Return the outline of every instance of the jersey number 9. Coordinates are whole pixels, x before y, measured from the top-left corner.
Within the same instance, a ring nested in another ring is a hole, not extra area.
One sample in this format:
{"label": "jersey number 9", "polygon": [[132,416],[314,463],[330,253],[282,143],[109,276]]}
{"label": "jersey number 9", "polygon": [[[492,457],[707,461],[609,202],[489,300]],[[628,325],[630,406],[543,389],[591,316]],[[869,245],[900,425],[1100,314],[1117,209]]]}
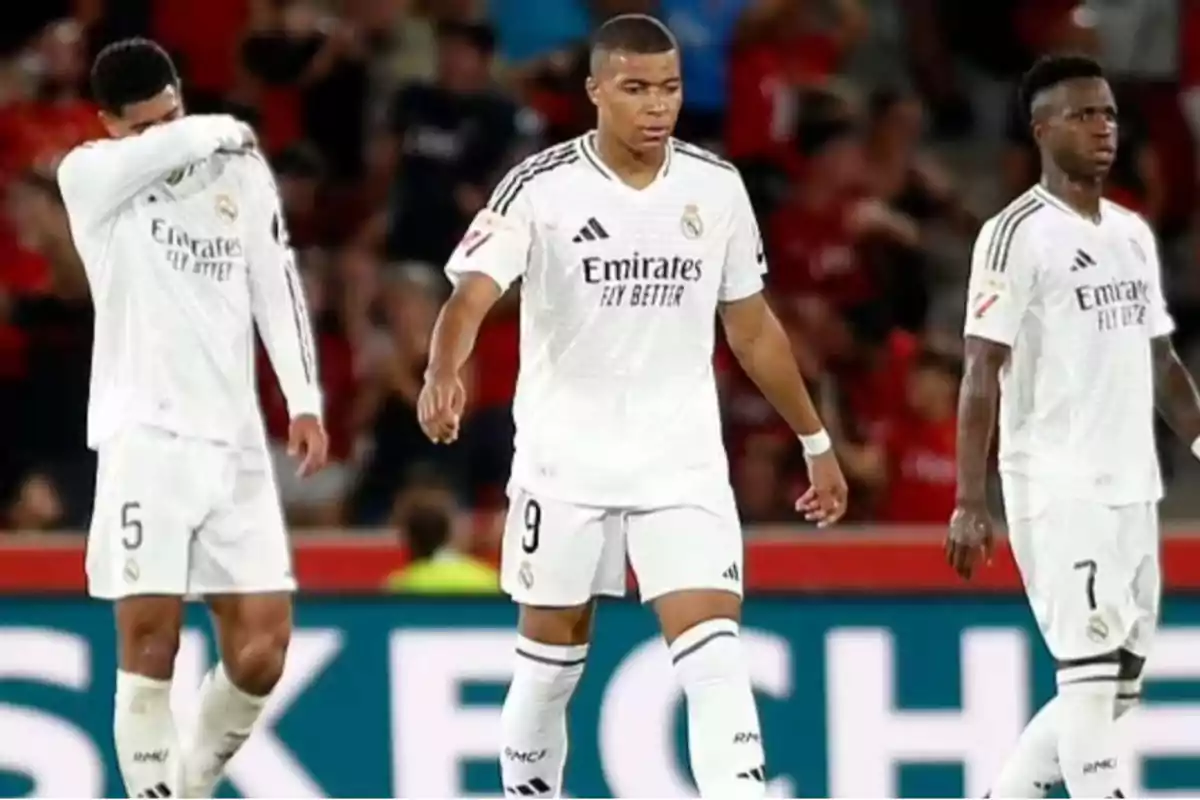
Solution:
{"label": "jersey number 9", "polygon": [[524,510],[524,518],[525,534],[522,538],[521,544],[523,551],[527,554],[532,554],[538,549],[540,542],[540,529],[542,518],[542,510],[540,504],[535,500],[531,499],[526,502]]}

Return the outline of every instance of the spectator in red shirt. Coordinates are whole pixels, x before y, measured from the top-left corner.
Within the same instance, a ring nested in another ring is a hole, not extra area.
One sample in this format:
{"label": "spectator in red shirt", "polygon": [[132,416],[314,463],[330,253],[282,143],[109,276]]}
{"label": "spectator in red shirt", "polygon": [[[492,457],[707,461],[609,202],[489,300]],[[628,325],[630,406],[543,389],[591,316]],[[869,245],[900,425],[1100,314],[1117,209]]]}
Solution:
{"label": "spectator in red shirt", "polygon": [[957,393],[962,367],[957,358],[926,349],[916,357],[907,380],[904,408],[887,426],[879,442],[882,449],[883,488],[878,515],[880,521],[898,524],[945,524],[955,506]]}
{"label": "spectator in red shirt", "polygon": [[759,0],[744,13],[735,34],[730,66],[730,92],[726,136],[728,157],[737,160],[764,158],[786,164],[792,160],[791,139],[796,124],[795,91],[806,86],[820,86],[835,72],[845,56],[866,34],[867,17],[858,0],[837,0],[833,25],[824,25],[818,4],[805,0]]}
{"label": "spectator in red shirt", "polygon": [[7,180],[27,168],[53,169],[62,155],[80,143],[106,135],[97,114],[98,109],[80,95],[87,68],[82,27],[72,20],[62,20],[49,25],[35,40],[27,52],[25,61],[34,79],[33,93],[27,98],[13,102],[0,110],[0,169]]}
{"label": "spectator in red shirt", "polygon": [[851,119],[837,118],[807,121],[800,129],[798,145],[806,163],[790,198],[768,221],[768,238],[772,267],[768,280],[769,288],[785,314],[794,313],[797,301],[815,297],[837,309],[845,309],[876,299],[880,294],[880,284],[871,274],[859,245],[874,238],[915,246],[920,234],[912,220],[865,194],[865,161],[858,127]]}

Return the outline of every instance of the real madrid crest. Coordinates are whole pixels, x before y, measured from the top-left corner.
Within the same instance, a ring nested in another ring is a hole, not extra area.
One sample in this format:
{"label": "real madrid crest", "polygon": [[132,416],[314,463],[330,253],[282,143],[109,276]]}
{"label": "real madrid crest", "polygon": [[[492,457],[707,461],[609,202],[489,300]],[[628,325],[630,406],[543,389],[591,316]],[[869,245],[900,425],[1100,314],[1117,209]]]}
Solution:
{"label": "real madrid crest", "polygon": [[700,238],[703,234],[704,229],[703,222],[699,214],[699,210],[697,206],[693,204],[689,204],[685,206],[681,219],[681,230],[685,238],[692,240]]}
{"label": "real madrid crest", "polygon": [[238,214],[238,207],[232,198],[226,194],[220,194],[216,196],[215,207],[217,214],[226,222],[231,224],[237,220]]}
{"label": "real madrid crest", "polygon": [[1147,263],[1147,258],[1145,250],[1144,250],[1136,239],[1130,238],[1130,243],[1135,254],[1143,264]]}

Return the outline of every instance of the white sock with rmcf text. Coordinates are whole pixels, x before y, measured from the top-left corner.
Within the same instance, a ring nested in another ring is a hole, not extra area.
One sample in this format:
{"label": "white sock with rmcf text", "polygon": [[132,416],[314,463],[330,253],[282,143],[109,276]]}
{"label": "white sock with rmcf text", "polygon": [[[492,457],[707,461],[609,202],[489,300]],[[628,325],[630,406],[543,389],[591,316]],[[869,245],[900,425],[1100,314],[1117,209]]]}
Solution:
{"label": "white sock with rmcf text", "polygon": [[268,698],[249,694],[240,689],[231,682],[222,664],[218,663],[205,677],[200,690],[200,707],[195,735],[187,749],[183,761],[182,796],[192,798],[211,798],[226,766],[248,738]]}
{"label": "white sock with rmcf text", "polygon": [[175,723],[170,706],[171,681],[150,678],[121,670],[117,670],[113,725],[114,742],[118,763],[129,797],[176,797],[179,791],[179,746]]}
{"label": "white sock with rmcf text", "polygon": [[560,797],[568,747],[567,726],[567,707],[585,667],[588,645],[549,645],[518,636],[513,677],[501,712],[501,742],[500,767],[505,796],[539,798]]}
{"label": "white sock with rmcf text", "polygon": [[689,759],[701,797],[724,800],[765,797],[764,755],[756,705],[736,621],[728,619],[712,619],[697,624],[680,635],[669,647],[676,679],[686,695]]}

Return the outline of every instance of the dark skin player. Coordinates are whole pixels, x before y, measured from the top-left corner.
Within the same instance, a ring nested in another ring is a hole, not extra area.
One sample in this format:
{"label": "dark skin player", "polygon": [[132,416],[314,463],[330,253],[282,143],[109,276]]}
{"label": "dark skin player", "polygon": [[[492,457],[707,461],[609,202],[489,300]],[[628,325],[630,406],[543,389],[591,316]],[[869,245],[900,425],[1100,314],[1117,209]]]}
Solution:
{"label": "dark skin player", "polygon": [[[678,50],[642,54],[600,49],[594,53],[586,91],[598,111],[596,148],[608,167],[634,189],[646,189],[659,174],[683,99]],[[472,351],[481,321],[500,296],[500,287],[488,276],[473,274],[462,279],[440,314],[433,334],[429,366],[417,408],[422,428],[434,442],[449,443],[457,438],[466,398],[460,374]],[[823,426],[796,366],[787,335],[760,293],[744,299],[721,305],[719,312],[728,341],[738,360],[770,402],[798,434],[814,434]],[[717,590],[690,590],[667,594],[653,603],[668,643],[696,624],[715,618],[740,619],[741,601],[735,593]],[[519,626],[523,636],[543,643],[565,645],[586,644],[590,639],[594,602],[571,608],[521,607]],[[797,501],[796,509],[818,525],[834,524],[845,512],[847,487],[835,455],[830,451],[809,460],[812,487]]]}
{"label": "dark skin player", "polygon": [[[285,654],[291,631],[291,596],[286,593],[250,593],[212,596],[205,598],[216,620],[221,656],[231,680],[242,690],[261,696],[270,693],[282,673]],[[183,620],[183,601],[178,597],[140,595],[121,598],[116,604],[117,625],[121,633],[119,661],[122,670],[162,680],[171,678]],[[101,118],[111,137],[117,138],[135,135],[153,126],[177,119],[185,115],[178,88],[170,86],[151,98],[124,106],[119,115],[101,113]],[[313,415],[300,415],[290,423],[288,452],[300,460],[299,475],[312,475],[325,465],[328,449],[327,436],[320,421]]]}
{"label": "dark skin player", "polygon": [[[1104,181],[1115,159],[1117,142],[1117,109],[1110,86],[1103,77],[1069,79],[1040,93],[1033,101],[1031,111],[1033,131],[1043,163],[1042,186],[1081,215],[1098,220]],[[962,578],[971,579],[981,562],[990,561],[994,539],[994,525],[986,505],[986,478],[1000,388],[999,373],[1011,353],[1008,346],[969,335],[965,342],[965,362],[959,402],[957,499],[945,546],[947,560]],[[1190,446],[1200,435],[1200,399],[1194,383],[1167,336],[1152,339],[1156,408],[1175,433]],[[1130,680],[1138,678],[1145,660],[1123,649],[1112,655],[1121,662],[1121,679]]]}

